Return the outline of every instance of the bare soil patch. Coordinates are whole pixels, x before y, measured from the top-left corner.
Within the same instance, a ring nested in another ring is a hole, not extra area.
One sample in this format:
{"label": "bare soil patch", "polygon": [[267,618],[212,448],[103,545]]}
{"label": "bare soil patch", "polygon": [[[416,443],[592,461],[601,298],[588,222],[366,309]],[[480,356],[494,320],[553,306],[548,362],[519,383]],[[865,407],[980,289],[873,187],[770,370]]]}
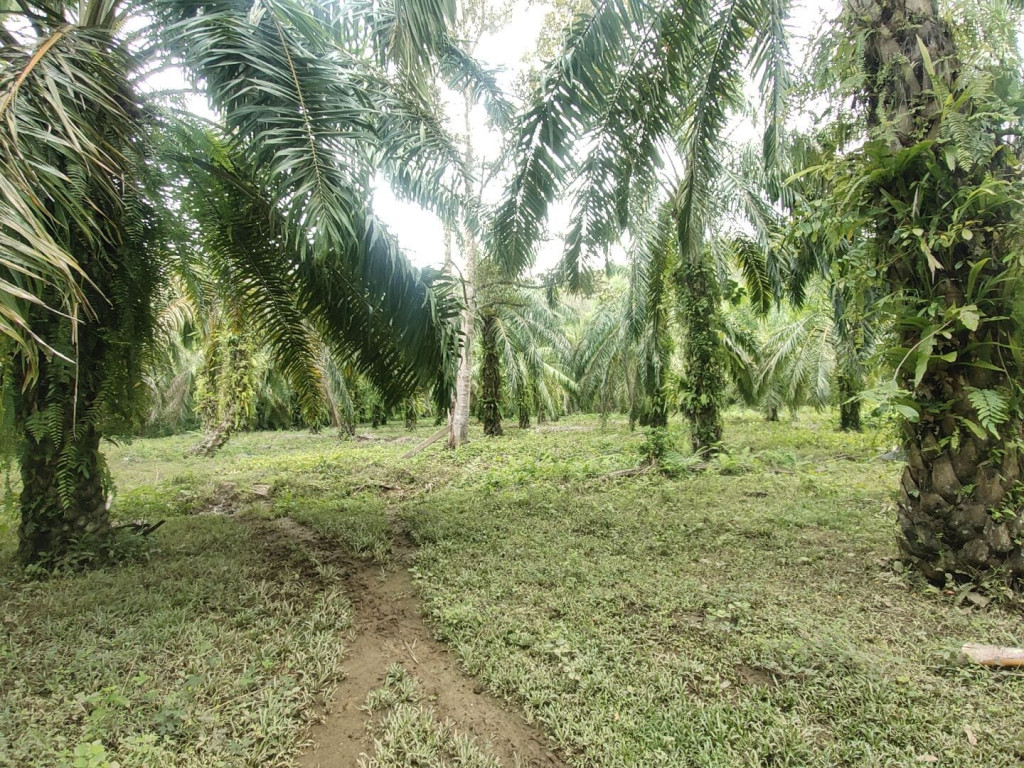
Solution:
{"label": "bare soil patch", "polygon": [[473,736],[507,767],[555,768],[565,765],[546,743],[542,734],[488,693],[460,669],[455,658],[435,638],[423,618],[410,572],[412,549],[396,542],[391,563],[385,567],[346,556],[308,529],[287,517],[274,522],[280,531],[313,550],[319,558],[340,568],[353,608],[353,635],[346,649],[345,674],[321,722],[310,731],[315,746],[297,760],[301,768],[354,768],[360,765],[360,756],[372,755],[371,716],[362,708],[370,691],[383,685],[388,666],[397,663],[403,665],[418,681],[440,720],[451,720],[459,732]]}

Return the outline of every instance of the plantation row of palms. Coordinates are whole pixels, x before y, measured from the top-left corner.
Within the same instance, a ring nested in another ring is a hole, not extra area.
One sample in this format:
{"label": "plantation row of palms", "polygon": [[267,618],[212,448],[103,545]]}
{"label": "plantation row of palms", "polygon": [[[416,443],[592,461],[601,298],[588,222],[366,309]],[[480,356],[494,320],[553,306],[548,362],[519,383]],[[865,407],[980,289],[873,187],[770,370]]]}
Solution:
{"label": "plantation row of palms", "polygon": [[[729,393],[776,416],[786,405],[838,403],[843,428],[859,427],[859,394],[869,381],[897,414],[908,459],[897,504],[905,554],[931,578],[1001,569],[1014,579],[1024,575],[1021,381],[1021,123],[1024,107],[1015,5],[963,1],[847,0],[800,73],[792,68],[784,0],[598,0],[575,16],[519,113],[470,53],[493,22],[485,3],[179,0],[28,0],[0,5],[0,233],[3,424],[22,471],[20,554],[23,562],[51,562],[73,546],[101,547],[109,529],[109,485],[99,450],[100,438],[136,434],[148,419],[180,426],[201,418],[213,451],[233,429],[258,423],[352,424],[358,412],[449,415],[451,447],[464,441],[472,402],[488,434],[500,434],[502,415],[555,417],[564,407],[627,411],[640,423],[659,426],[678,405],[697,453],[718,451]],[[415,270],[371,207],[373,185],[382,176],[400,195],[437,214],[460,251],[462,269]],[[142,86],[153,70],[179,66],[218,116],[208,123]],[[562,260],[539,289],[528,277],[557,200],[573,209]],[[500,163],[483,161],[469,117],[479,103],[507,144]],[[755,146],[730,148],[726,128],[740,114],[755,114],[764,134]],[[602,280],[595,271],[616,244],[627,247],[628,264]],[[497,207],[484,205],[484,186],[496,178],[506,186]],[[461,99],[463,128],[455,130],[443,93]],[[793,116],[813,117],[813,129],[793,130]]]}
{"label": "plantation row of palms", "polygon": [[[654,389],[655,403],[648,394],[648,383],[651,336],[632,331],[627,314],[637,282],[619,267],[609,278],[600,279],[591,298],[552,304],[540,289],[491,290],[487,306],[481,312],[472,379],[471,412],[479,418],[487,435],[502,435],[502,420],[513,419],[521,429],[570,412],[623,413],[642,426],[663,426],[685,391],[679,378],[685,362],[675,353],[664,359],[663,383]],[[394,404],[364,375],[323,348],[319,371],[327,409],[310,421],[272,350],[253,334],[230,330],[216,304],[203,313],[184,297],[174,296],[157,316],[158,342],[143,374],[150,400],[143,430],[150,435],[204,429],[208,435],[196,451],[210,455],[237,429],[336,428],[351,436],[359,423],[377,426],[391,418],[402,419],[411,430],[423,417],[439,420],[443,414],[422,390]],[[842,429],[859,429],[860,390],[843,390],[842,368],[865,367],[866,360],[846,360],[834,311],[823,291],[814,292],[799,308],[787,304],[760,316],[744,298],[723,306],[721,335],[730,401],[762,409],[769,420],[777,420],[784,409],[838,406],[852,417],[841,424]],[[874,347],[863,345],[859,352],[866,357]]]}

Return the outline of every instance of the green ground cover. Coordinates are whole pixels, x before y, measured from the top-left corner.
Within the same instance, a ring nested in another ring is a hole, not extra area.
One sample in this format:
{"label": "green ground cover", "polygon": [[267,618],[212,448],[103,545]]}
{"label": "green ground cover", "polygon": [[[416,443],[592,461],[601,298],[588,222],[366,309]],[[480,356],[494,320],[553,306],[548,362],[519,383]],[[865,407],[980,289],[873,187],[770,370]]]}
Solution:
{"label": "green ground cover", "polygon": [[[1021,645],[1024,629],[1019,609],[993,605],[982,611],[963,598],[923,584],[898,566],[892,503],[899,466],[877,459],[892,441],[884,432],[838,435],[826,417],[808,412],[792,423],[767,424],[756,414],[736,411],[727,422],[728,454],[700,474],[608,476],[640,462],[645,438],[617,419],[573,418],[492,440],[479,437],[455,453],[432,448],[407,461],[399,457],[430,428],[411,438],[398,426],[372,432],[374,439],[340,441],[333,434],[263,433],[239,435],[213,460],[183,457],[195,435],[132,442],[107,451],[120,490],[113,509],[121,519],[167,519],[142,560],[117,567],[29,582],[10,565],[14,538],[7,520],[0,580],[0,765],[195,766],[286,765],[304,738],[304,724],[341,670],[338,655],[349,622],[349,604],[329,570],[295,545],[273,541],[263,518],[288,515],[359,556],[386,565],[395,535],[418,544],[415,573],[430,622],[471,674],[538,724],[571,763],[583,766],[1020,766],[1024,760],[1024,677],[960,664],[956,652],[964,641]],[[378,722],[379,765],[454,765],[459,743],[411,693]],[[424,753],[447,755],[416,763],[387,734],[424,734]]]}

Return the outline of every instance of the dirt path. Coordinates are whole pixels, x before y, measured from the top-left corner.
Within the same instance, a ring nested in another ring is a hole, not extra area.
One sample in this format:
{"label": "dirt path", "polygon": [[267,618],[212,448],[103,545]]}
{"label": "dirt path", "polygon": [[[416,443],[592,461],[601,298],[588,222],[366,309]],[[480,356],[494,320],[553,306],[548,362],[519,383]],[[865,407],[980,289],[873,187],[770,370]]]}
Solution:
{"label": "dirt path", "polygon": [[456,660],[433,636],[421,614],[409,568],[412,550],[396,546],[391,564],[386,568],[343,556],[306,528],[286,517],[275,522],[279,529],[343,570],[346,590],[353,603],[353,637],[345,651],[346,678],[340,683],[324,722],[313,727],[311,735],[316,746],[297,760],[300,768],[357,768],[360,755],[372,753],[372,737],[367,728],[369,715],[360,709],[370,691],[382,685],[388,665],[402,664],[420,683],[439,719],[451,719],[458,731],[474,737],[508,768],[560,768],[565,764],[548,748],[539,732],[527,724],[520,715],[509,710],[460,670]]}

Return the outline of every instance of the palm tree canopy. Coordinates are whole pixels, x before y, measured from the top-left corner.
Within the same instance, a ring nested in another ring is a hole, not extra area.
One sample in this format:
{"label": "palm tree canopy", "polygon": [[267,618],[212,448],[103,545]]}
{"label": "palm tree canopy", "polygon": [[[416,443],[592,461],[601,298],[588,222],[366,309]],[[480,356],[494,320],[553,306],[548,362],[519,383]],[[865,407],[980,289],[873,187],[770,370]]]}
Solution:
{"label": "palm tree canopy", "polygon": [[651,209],[660,169],[667,163],[681,162],[683,171],[674,199],[682,259],[690,259],[699,253],[710,217],[704,206],[721,164],[717,145],[730,108],[738,104],[745,64],[757,75],[767,96],[766,158],[773,163],[780,134],[787,65],[785,19],[787,4],[779,0],[733,0],[723,3],[699,2],[683,4],[664,1],[624,3],[619,0],[599,0],[567,30],[561,54],[549,63],[532,105],[516,125],[511,151],[516,167],[489,231],[491,253],[514,275],[530,265],[552,200],[568,191],[573,201],[573,225],[567,237],[564,270],[571,285],[581,285],[588,257],[615,241],[626,227]]}
{"label": "palm tree canopy", "polygon": [[[135,5],[101,0],[73,6],[42,0],[5,12],[0,27],[4,45],[0,86],[0,332],[14,340],[26,365],[47,341],[34,335],[25,308],[39,303],[86,320],[93,309],[84,292],[89,283],[66,237],[69,227],[88,241],[115,242],[120,235],[106,211],[123,208],[129,187],[162,203],[185,189],[185,211],[203,234],[199,241],[234,271],[237,299],[250,309],[253,322],[269,332],[293,379],[313,371],[310,345],[300,343],[302,323],[312,323],[396,400],[421,383],[444,382],[456,341],[448,320],[457,311],[451,293],[435,276],[413,269],[368,206],[373,175],[379,170],[411,197],[451,218],[460,214],[466,176],[453,143],[418,88],[417,74],[426,60],[443,61],[450,75],[487,87],[487,74],[461,56],[446,30],[455,4],[442,2],[327,5],[299,0],[264,0],[260,2],[160,0]],[[202,133],[139,93],[140,77],[170,61],[181,65],[223,118],[228,138],[196,138]],[[84,193],[86,181],[101,191],[107,202],[95,206]],[[142,177],[157,171],[178,175],[155,185]],[[195,242],[194,232],[177,230]],[[129,157],[123,142],[137,150]]]}

